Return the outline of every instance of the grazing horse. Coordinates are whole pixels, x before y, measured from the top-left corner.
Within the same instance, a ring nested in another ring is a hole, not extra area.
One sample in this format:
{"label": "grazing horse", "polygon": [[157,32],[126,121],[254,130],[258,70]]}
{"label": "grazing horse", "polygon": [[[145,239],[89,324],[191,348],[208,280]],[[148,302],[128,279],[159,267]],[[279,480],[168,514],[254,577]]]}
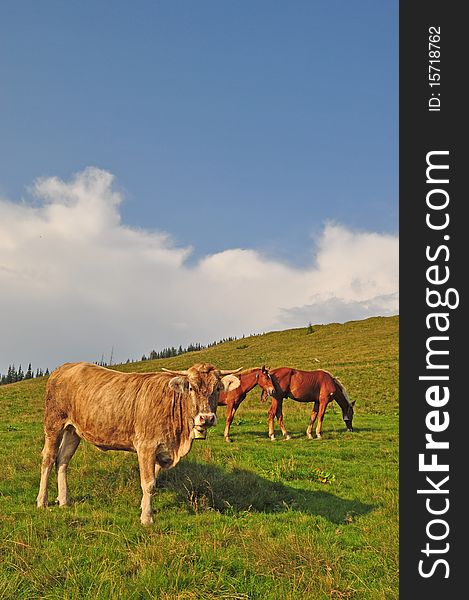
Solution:
{"label": "grazing horse", "polygon": [[299,402],[314,402],[310,423],[306,431],[307,437],[311,440],[314,424],[317,418],[316,437],[321,440],[322,427],[324,415],[327,406],[332,400],[336,400],[342,410],[343,418],[348,431],[353,431],[352,424],[355,401],[351,403],[343,386],[339,380],[328,372],[323,370],[306,371],[283,367],[269,370],[274,389],[273,393],[259,382],[263,390],[262,397],[264,398],[268,395],[272,395],[272,402],[268,413],[269,433],[270,440],[275,440],[274,427],[274,420],[276,416],[285,440],[290,438],[283,421],[282,405],[285,398],[290,398]]}
{"label": "grazing horse", "polygon": [[261,368],[253,368],[241,373],[237,373],[237,376],[240,381],[240,385],[235,389],[226,392],[222,391],[219,396],[218,405],[226,406],[226,423],[224,433],[225,442],[231,442],[230,435],[230,428],[235,414],[241,403],[247,395],[256,385],[260,385],[271,396],[275,391],[269,371],[264,367]]}

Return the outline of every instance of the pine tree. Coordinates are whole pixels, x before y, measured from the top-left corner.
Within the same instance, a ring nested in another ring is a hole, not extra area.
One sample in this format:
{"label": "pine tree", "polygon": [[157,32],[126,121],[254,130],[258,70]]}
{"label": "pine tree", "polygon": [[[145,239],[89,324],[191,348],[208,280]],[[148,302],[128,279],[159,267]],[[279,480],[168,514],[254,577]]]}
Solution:
{"label": "pine tree", "polygon": [[13,383],[17,381],[17,375],[16,370],[14,365],[10,365],[8,371],[7,378],[7,382],[9,383]]}
{"label": "pine tree", "polygon": [[24,379],[31,379],[33,376],[32,370],[31,363],[29,363],[28,368],[25,374]]}

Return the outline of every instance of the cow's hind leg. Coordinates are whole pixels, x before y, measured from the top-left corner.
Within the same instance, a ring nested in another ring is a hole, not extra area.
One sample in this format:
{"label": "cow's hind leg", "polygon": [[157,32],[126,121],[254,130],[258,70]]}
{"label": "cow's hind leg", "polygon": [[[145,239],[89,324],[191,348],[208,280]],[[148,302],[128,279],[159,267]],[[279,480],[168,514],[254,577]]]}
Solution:
{"label": "cow's hind leg", "polygon": [[45,431],[45,440],[42,452],[41,477],[39,490],[37,498],[37,508],[43,508],[47,507],[48,501],[48,484],[50,473],[56,459],[63,434],[63,423],[54,431]]}
{"label": "cow's hind leg", "polygon": [[309,440],[313,438],[312,431],[313,433],[314,424],[316,420],[319,408],[319,402],[315,401],[317,402],[314,402],[313,409],[311,414],[310,423],[306,431],[306,434]]}
{"label": "cow's hind leg", "polygon": [[80,442],[80,438],[72,425],[68,425],[64,431],[61,443],[58,452],[56,460],[58,495],[59,506],[65,506],[70,504],[69,500],[67,474],[68,465],[76,450]]}
{"label": "cow's hind leg", "polygon": [[152,516],[151,497],[155,490],[156,484],[156,479],[155,470],[156,463],[155,448],[148,449],[142,448],[137,451],[139,464],[142,493],[143,493],[141,504],[141,516],[140,520],[143,525],[150,525],[153,521]]}

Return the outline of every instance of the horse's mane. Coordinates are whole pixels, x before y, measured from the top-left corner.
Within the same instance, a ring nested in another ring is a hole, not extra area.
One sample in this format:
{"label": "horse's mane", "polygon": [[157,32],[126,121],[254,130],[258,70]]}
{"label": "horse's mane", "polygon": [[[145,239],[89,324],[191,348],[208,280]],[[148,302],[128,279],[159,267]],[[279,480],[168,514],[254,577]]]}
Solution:
{"label": "horse's mane", "polygon": [[252,373],[256,371],[261,370],[262,367],[255,367],[251,368],[245,369],[238,373],[238,375],[246,375]]}
{"label": "horse's mane", "polygon": [[340,380],[336,377],[329,373],[331,376],[333,380],[339,387],[344,397],[348,403],[350,406],[351,404],[351,403],[348,395],[344,386]]}

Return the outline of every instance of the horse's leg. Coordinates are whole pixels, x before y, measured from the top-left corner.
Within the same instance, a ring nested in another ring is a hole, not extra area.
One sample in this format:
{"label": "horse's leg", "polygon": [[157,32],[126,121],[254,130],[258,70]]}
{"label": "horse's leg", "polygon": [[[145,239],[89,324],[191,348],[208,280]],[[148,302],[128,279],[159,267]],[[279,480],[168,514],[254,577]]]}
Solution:
{"label": "horse's leg", "polygon": [[268,427],[269,437],[271,441],[275,441],[274,422],[275,417],[276,415],[278,402],[276,398],[274,396],[272,399],[271,405],[268,412]]}
{"label": "horse's leg", "polygon": [[227,405],[226,410],[226,423],[224,433],[224,438],[227,443],[232,442],[229,436],[230,432],[230,427],[232,423],[234,416],[239,405],[236,405],[233,401]]}
{"label": "horse's leg", "polygon": [[278,402],[276,413],[277,420],[281,429],[283,435],[286,440],[292,439],[290,435],[289,435],[283,422],[283,399]]}
{"label": "horse's leg", "polygon": [[317,420],[316,435],[318,439],[322,439],[322,426],[325,412],[327,405],[329,401],[329,397],[321,392],[319,400],[319,408],[317,416]]}
{"label": "horse's leg", "polygon": [[316,420],[319,408],[319,403],[317,400],[313,405],[313,409],[311,414],[310,423],[308,427],[307,426],[306,434],[309,440],[313,438],[312,431],[313,433],[314,424]]}

